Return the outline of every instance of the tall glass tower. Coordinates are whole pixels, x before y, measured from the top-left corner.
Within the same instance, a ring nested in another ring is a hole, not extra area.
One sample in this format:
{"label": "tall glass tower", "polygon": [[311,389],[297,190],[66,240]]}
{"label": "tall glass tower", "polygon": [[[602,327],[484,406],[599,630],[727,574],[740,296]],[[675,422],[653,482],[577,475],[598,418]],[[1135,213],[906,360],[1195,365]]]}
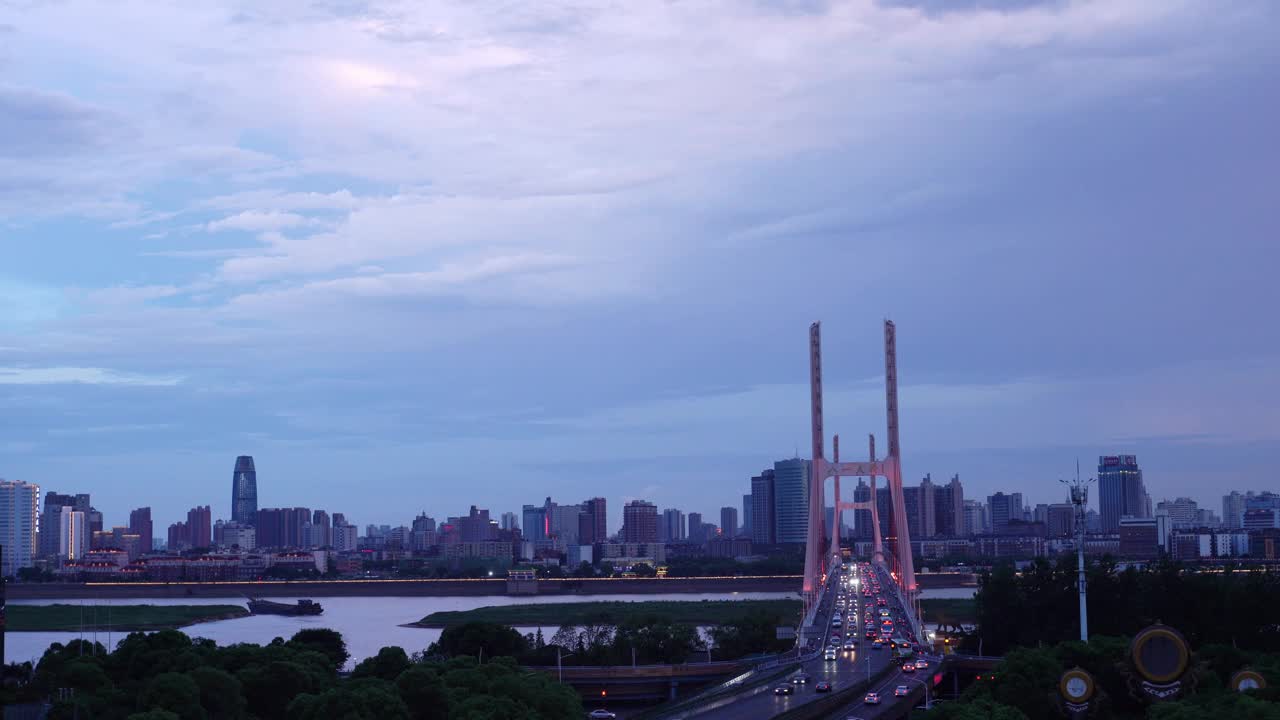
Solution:
{"label": "tall glass tower", "polygon": [[255,525],[258,506],[257,493],[256,473],[252,456],[239,456],[236,460],[233,476],[232,505],[231,521],[251,525]]}

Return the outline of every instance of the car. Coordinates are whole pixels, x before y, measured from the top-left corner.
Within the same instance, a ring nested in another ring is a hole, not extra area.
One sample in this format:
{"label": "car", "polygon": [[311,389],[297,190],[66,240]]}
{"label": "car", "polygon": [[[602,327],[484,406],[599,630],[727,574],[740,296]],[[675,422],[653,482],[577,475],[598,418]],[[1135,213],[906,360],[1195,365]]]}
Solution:
{"label": "car", "polygon": [[814,688],[816,692],[830,692],[832,688],[831,684],[825,681],[821,681],[816,684]]}
{"label": "car", "polygon": [[884,647],[885,643],[881,639],[877,638],[873,641],[872,645],[874,649],[880,649]]}
{"label": "car", "polygon": [[867,630],[865,634],[865,639],[872,640],[876,638],[876,633],[872,630]]}
{"label": "car", "polygon": [[921,659],[917,659],[915,662],[915,667],[918,669],[927,669],[929,664],[927,660]]}
{"label": "car", "polygon": [[856,649],[856,643],[851,640],[842,645],[845,651],[852,651]]}
{"label": "car", "polygon": [[908,662],[904,664],[901,668],[903,673],[915,673],[915,668],[914,664]]}
{"label": "car", "polygon": [[881,700],[879,694],[875,692],[868,692],[864,698],[864,703],[871,705],[876,705],[880,704]]}
{"label": "car", "polygon": [[827,650],[824,654],[824,661],[833,661],[837,660],[837,652],[835,648]]}
{"label": "car", "polygon": [[794,694],[794,688],[790,685],[782,685],[774,688],[774,695],[790,695]]}
{"label": "car", "polygon": [[794,676],[793,675],[791,682],[794,684],[807,684],[811,678],[806,674],[799,674]]}
{"label": "car", "polygon": [[895,687],[894,692],[895,697],[906,697],[909,693],[909,688],[905,685],[899,685]]}
{"label": "car", "polygon": [[587,717],[593,720],[615,720],[618,716],[614,713],[604,709],[598,709],[590,712]]}

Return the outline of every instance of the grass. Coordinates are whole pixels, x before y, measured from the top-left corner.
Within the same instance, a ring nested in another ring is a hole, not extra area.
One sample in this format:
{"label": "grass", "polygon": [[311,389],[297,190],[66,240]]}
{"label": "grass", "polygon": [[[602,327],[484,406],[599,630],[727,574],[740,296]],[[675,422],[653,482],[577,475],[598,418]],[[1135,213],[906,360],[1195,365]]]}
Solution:
{"label": "grass", "polygon": [[677,623],[688,624],[715,625],[756,612],[768,613],[780,617],[784,623],[799,617],[801,603],[797,600],[694,601],[580,602],[490,606],[464,611],[448,611],[432,613],[413,625],[421,627],[440,628],[455,624],[476,621],[497,623],[516,626],[555,625],[580,625],[590,622],[617,625],[633,618],[654,615],[666,617]]}
{"label": "grass", "polygon": [[241,617],[249,614],[246,608],[240,605],[119,605],[105,606],[57,604],[49,605],[11,605],[7,609],[7,631],[75,631],[94,627],[122,631],[171,629],[208,621]]}
{"label": "grass", "polygon": [[951,625],[959,624],[970,625],[975,623],[977,618],[976,598],[951,598],[949,599],[922,599],[921,603],[924,622]]}

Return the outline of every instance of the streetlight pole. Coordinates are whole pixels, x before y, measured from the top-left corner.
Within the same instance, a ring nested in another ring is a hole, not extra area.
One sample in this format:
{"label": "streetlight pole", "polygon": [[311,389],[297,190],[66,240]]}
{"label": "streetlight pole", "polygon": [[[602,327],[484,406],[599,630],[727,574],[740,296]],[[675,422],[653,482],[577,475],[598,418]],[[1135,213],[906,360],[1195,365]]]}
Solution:
{"label": "streetlight pole", "polygon": [[557,665],[559,681],[563,685],[563,674],[562,661],[563,657],[569,657],[573,656],[573,653],[565,654],[562,655],[562,649],[557,645]]}
{"label": "streetlight pole", "polygon": [[904,676],[904,679],[919,683],[924,688],[925,694],[925,709],[927,710],[931,709],[931,703],[928,684],[923,681],[916,678],[908,678]]}

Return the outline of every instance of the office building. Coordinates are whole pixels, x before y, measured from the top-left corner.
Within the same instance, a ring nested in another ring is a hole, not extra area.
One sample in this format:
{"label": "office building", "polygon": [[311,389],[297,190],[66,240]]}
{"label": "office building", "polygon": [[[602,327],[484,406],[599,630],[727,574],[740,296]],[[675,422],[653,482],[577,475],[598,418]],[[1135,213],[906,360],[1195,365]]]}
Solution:
{"label": "office building", "polygon": [[238,456],[236,460],[233,472],[233,480],[231,521],[251,526],[256,523],[258,507],[256,472],[252,456]]}
{"label": "office building", "polygon": [[188,511],[186,523],[190,548],[208,548],[212,546],[212,520],[210,506],[199,506]]}
{"label": "office building", "polygon": [[742,524],[739,533],[749,538],[752,534],[752,503],[750,493],[742,495],[742,516],[741,514]]}
{"label": "office building", "polygon": [[333,550],[340,552],[347,552],[356,550],[358,545],[358,531],[357,526],[345,523],[333,525]]}
{"label": "office building", "polygon": [[684,542],[687,538],[684,513],[677,509],[665,509],[662,514],[659,529],[659,541],[666,543],[677,543]]}
{"label": "office building", "polygon": [[522,535],[525,541],[536,543],[549,541],[549,523],[545,506],[525,504],[522,509]]}
{"label": "office building", "polygon": [[738,524],[737,509],[733,507],[722,507],[720,511],[720,523],[722,536],[730,538],[735,537],[738,532]]}
{"label": "office building", "polygon": [[215,546],[222,548],[235,549],[242,551],[253,551],[256,547],[256,529],[252,526],[233,521],[224,523],[220,520],[215,525],[214,531],[215,539]]}
{"label": "office building", "polygon": [[90,536],[88,532],[86,512],[76,510],[70,506],[63,506],[58,516],[58,537],[59,547],[57,555],[62,562],[82,560],[89,547]]}
{"label": "office building", "polygon": [[811,460],[796,458],[774,462],[774,491],[775,543],[805,543],[807,539],[810,471]]}
{"label": "office building", "polygon": [[998,492],[988,497],[987,505],[990,516],[990,533],[1002,533],[1007,527],[1011,520],[1023,520],[1023,501],[1021,493],[1006,494],[1002,492]]}
{"label": "office building", "polygon": [[579,544],[580,518],[584,511],[583,506],[575,504],[571,505],[550,504],[549,509],[551,535],[557,540],[557,547],[562,547]]}
{"label": "office building", "polygon": [[957,474],[953,476],[946,486],[937,486],[933,494],[933,510],[934,524],[933,528],[935,536],[948,537],[960,537],[965,535],[964,528],[964,497],[962,485]]}
{"label": "office building", "polygon": [[40,516],[39,509],[40,486],[22,481],[0,480],[0,552],[0,576],[14,576],[19,569],[32,566],[33,558],[37,551],[38,533]]}
{"label": "office building", "polygon": [[1198,527],[1200,518],[1198,504],[1194,500],[1184,497],[1180,497],[1173,501],[1163,500],[1156,505],[1155,513],[1168,515],[1169,521],[1175,529]]}
{"label": "office building", "polygon": [[1075,508],[1071,503],[1055,503],[1047,506],[1046,519],[1046,530],[1049,538],[1065,538],[1074,536]]}
{"label": "office building", "polygon": [[44,499],[44,508],[39,520],[40,533],[37,539],[37,556],[52,559],[59,557],[61,541],[60,528],[62,507],[70,507],[74,510],[87,514],[91,511],[90,494],[67,494],[47,492]]}
{"label": "office building", "polygon": [[1099,500],[1102,532],[1117,532],[1120,519],[1125,517],[1144,518],[1150,515],[1150,501],[1145,489],[1141,470],[1134,455],[1100,456],[1098,470]]}
{"label": "office building", "polygon": [[776,543],[775,513],[775,496],[774,491],[775,485],[774,470],[766,469],[758,476],[751,478],[751,535],[753,543],[759,545],[770,545]]}
{"label": "office building", "polygon": [[654,504],[641,500],[635,500],[624,504],[624,518],[620,540],[624,543],[656,543],[658,538],[657,510]]}
{"label": "office building", "polygon": [[129,533],[138,535],[140,547],[143,553],[148,553],[152,551],[154,546],[154,536],[150,507],[144,507],[131,510],[128,528]]}
{"label": "office building", "polygon": [[579,533],[578,543],[584,545],[608,541],[607,520],[607,500],[602,497],[593,497],[583,502],[581,506],[583,512],[589,516],[591,533],[587,534]]}
{"label": "office building", "polygon": [[331,534],[332,528],[330,519],[328,513],[322,510],[314,510],[312,516],[308,546],[316,548],[325,548],[331,546]]}
{"label": "office building", "polygon": [[1118,525],[1119,539],[1119,554],[1122,559],[1149,560],[1159,556],[1163,544],[1161,530],[1165,529],[1164,539],[1167,539],[1167,526],[1163,517],[1151,518],[1139,518],[1125,517],[1120,520]]}

